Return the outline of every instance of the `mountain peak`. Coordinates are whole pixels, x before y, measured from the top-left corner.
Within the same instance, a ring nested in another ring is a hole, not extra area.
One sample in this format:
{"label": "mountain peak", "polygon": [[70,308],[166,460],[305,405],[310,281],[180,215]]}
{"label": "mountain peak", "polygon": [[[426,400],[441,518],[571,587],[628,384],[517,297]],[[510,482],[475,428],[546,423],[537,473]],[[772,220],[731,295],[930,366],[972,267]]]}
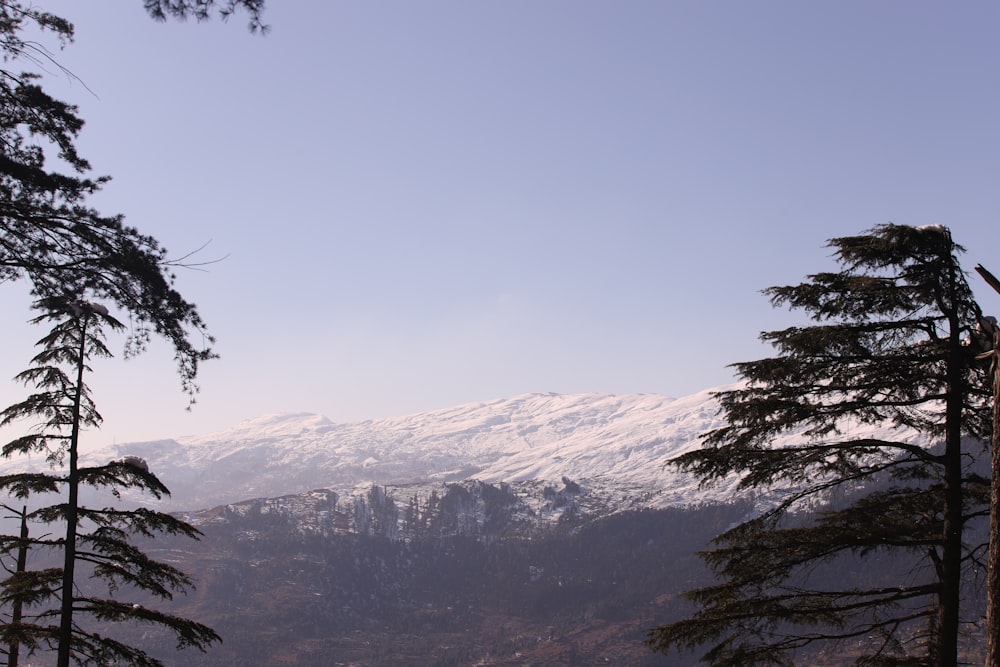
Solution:
{"label": "mountain peak", "polygon": [[619,395],[595,392],[582,394],[531,393],[397,417],[339,424],[313,413],[279,413],[246,420],[222,431],[156,443],[121,444],[88,454],[87,460],[101,462],[129,454],[141,455],[172,491],[171,507],[200,508],[248,498],[282,495],[317,488],[341,488],[367,484],[399,484],[470,479],[498,482],[602,479],[602,483],[655,490],[670,486],[672,498],[685,493],[677,485],[694,485],[663,469],[666,460],[699,445],[698,435],[718,425],[717,405],[708,391],[681,400],[653,394]]}
{"label": "mountain peak", "polygon": [[[141,456],[173,492],[168,507],[191,509],[261,497],[272,497],[320,488],[353,488],[364,484],[399,485],[423,482],[438,483],[476,479],[486,482],[527,482],[558,483],[564,478],[595,488],[631,489],[656,506],[732,497],[736,480],[724,480],[710,489],[700,489],[696,478],[666,466],[668,460],[701,446],[701,435],[723,425],[715,393],[728,387],[719,387],[677,399],[655,394],[574,394],[532,393],[398,417],[340,424],[314,413],[271,414],[243,421],[224,431],[157,442],[118,444],[85,455],[84,462],[102,463],[127,455]],[[793,432],[776,439],[774,446],[781,447],[801,436]],[[24,469],[24,461],[10,461],[0,466],[4,470]]]}

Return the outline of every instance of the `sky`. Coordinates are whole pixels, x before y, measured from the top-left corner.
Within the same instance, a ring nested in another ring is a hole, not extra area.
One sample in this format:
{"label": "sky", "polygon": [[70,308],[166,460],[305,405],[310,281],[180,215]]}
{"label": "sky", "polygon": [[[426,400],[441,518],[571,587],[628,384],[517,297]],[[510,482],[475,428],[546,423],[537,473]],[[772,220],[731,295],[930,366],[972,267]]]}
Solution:
{"label": "sky", "polygon": [[[203,366],[197,403],[189,412],[166,343],[156,343],[142,357],[96,362],[89,383],[105,424],[86,438],[91,446],[205,433],[271,412],[316,412],[340,423],[390,417],[532,392],[654,393],[680,397],[734,380],[729,364],[768,356],[757,334],[804,320],[798,314],[772,309],[760,290],[835,268],[825,241],[883,224],[946,224],[967,251],[962,265],[1000,268],[998,177],[1000,173],[1000,5],[994,2],[757,2],[510,0],[502,2],[270,0],[265,13],[268,35],[251,35],[241,14],[227,21],[154,23],[138,1],[40,0],[36,4],[75,23],[76,41],[51,55],[74,76],[49,66],[46,88],[78,106],[86,125],[77,145],[97,173],[114,179],[90,203],[159,239],[174,258],[194,254],[205,266],[178,271],[177,288],[200,308],[221,357]],[[25,369],[43,332],[30,326],[26,284],[0,285],[6,323],[0,348],[0,379]],[[1000,298],[973,274],[969,277],[986,312],[1000,312]],[[26,396],[24,386],[0,382],[0,400],[5,406]]]}

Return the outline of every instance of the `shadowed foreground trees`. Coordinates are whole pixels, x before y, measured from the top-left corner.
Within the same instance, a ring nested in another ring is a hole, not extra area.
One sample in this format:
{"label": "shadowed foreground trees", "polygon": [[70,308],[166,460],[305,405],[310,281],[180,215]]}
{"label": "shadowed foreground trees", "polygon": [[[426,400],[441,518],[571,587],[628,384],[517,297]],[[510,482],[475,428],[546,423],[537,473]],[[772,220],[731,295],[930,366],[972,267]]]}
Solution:
{"label": "shadowed foreground trees", "polygon": [[[100,620],[132,620],[163,625],[175,630],[180,644],[204,647],[219,638],[205,626],[149,610],[136,601],[128,606],[109,595],[129,586],[163,598],[190,584],[184,574],[167,565],[149,560],[128,542],[128,534],[179,533],[196,537],[197,531],[167,515],[148,511],[95,510],[80,505],[78,492],[81,485],[117,491],[124,488],[142,489],[158,497],[167,492],[154,475],[141,468],[119,462],[93,468],[78,468],[76,459],[79,428],[100,423],[83,381],[89,357],[107,355],[100,327],[123,328],[105,309],[82,302],[85,295],[106,301],[128,314],[127,355],[140,352],[154,334],[172,344],[182,385],[193,401],[200,363],[215,356],[199,312],[174,288],[173,263],[156,239],[124,224],[120,215],[103,215],[86,203],[109,179],[90,175],[90,165],[74,146],[84,124],[75,107],[47,94],[42,77],[54,68],[70,74],[37,39],[48,34],[62,47],[74,39],[73,24],[35,4],[13,0],[0,0],[0,241],[0,282],[26,279],[44,314],[38,319],[56,321],[32,367],[18,378],[40,391],[2,414],[4,423],[33,415],[41,420],[43,429],[5,446],[4,455],[44,450],[57,465],[68,459],[67,473],[9,475],[0,480],[0,487],[20,500],[44,493],[66,492],[65,502],[26,512],[28,522],[65,524],[65,537],[3,537],[0,554],[17,555],[18,564],[1,586],[0,603],[11,605],[10,622],[2,625],[0,642],[8,648],[8,664],[16,663],[20,653],[58,645],[60,667],[67,665],[71,657],[81,663],[155,665],[138,649],[103,637],[74,620],[85,614]],[[144,0],[144,7],[154,19],[193,17],[203,21],[216,9],[225,18],[238,9],[246,9],[252,31],[266,28],[260,21],[264,0]],[[29,572],[20,562],[28,547],[35,554],[48,548],[61,553],[63,565]],[[78,592],[75,569],[80,563],[89,575],[107,581],[109,597],[103,599]],[[47,605],[61,598],[58,609]]]}
{"label": "shadowed foreground trees", "polygon": [[[40,421],[33,431],[3,446],[3,457],[41,452],[53,465],[53,471],[0,476],[0,489],[21,500],[34,500],[47,494],[60,494],[59,502],[28,511],[20,535],[0,537],[0,553],[18,553],[18,568],[0,584],[0,601],[16,611],[0,629],[0,644],[10,647],[8,664],[23,649],[30,653],[56,649],[60,667],[76,664],[126,664],[153,667],[162,664],[138,648],[94,631],[93,622],[131,622],[163,626],[175,632],[179,647],[193,646],[203,650],[220,637],[205,625],[157,611],[142,604],[140,594],[167,599],[191,586],[189,578],[174,566],[150,559],[129,540],[134,535],[170,534],[196,538],[201,534],[188,524],[170,515],[144,508],[128,510],[88,507],[80,499],[81,487],[109,490],[117,497],[122,489],[140,489],[158,498],[170,493],[141,460],[128,458],[93,467],[78,466],[78,439],[82,428],[99,426],[101,420],[84,380],[91,358],[110,356],[103,337],[103,328],[123,328],[101,305],[48,298],[38,304],[44,312],[34,322],[54,322],[52,330],[38,343],[41,348],[31,367],[17,377],[38,391],[0,413],[0,427],[32,418]],[[26,554],[39,564],[54,553],[61,557],[62,565],[30,569],[22,561]],[[106,596],[80,584],[84,577],[106,583]],[[30,523],[52,526],[51,531],[32,537],[25,528]]]}
{"label": "shadowed foreground trees", "polygon": [[[757,517],[721,535],[704,557],[716,574],[719,583],[686,594],[700,607],[690,619],[652,629],[647,642],[655,649],[708,647],[705,662],[728,666],[793,664],[795,651],[829,642],[860,643],[863,665],[957,665],[959,631],[962,617],[962,582],[980,553],[963,545],[963,531],[968,521],[986,516],[990,483],[970,469],[990,430],[989,385],[976,355],[983,350],[975,344],[981,315],[956,257],[960,250],[946,228],[884,225],[858,236],[831,240],[841,271],[812,275],[804,284],[766,289],[772,303],[806,311],[816,323],[761,335],[779,351],[776,357],[735,365],[744,383],[718,396],[728,425],[703,436],[704,447],[672,461],[708,483],[736,474],[745,490],[787,486],[793,490]],[[856,558],[861,567],[889,553],[912,558],[916,566],[906,576],[885,585],[838,587],[822,568]],[[839,498],[810,523],[796,521],[796,510]],[[802,433],[799,445],[771,449],[772,438],[789,431]],[[884,425],[881,437],[858,436]],[[963,437],[980,441],[963,448]]]}

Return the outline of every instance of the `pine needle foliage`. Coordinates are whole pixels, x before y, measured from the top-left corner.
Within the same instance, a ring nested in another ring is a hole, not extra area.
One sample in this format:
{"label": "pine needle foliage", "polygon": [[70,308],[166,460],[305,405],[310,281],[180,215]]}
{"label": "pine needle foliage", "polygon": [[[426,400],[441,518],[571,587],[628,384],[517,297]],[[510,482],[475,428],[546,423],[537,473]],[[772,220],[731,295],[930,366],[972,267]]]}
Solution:
{"label": "pine needle foliage", "polygon": [[[30,2],[0,0],[0,227],[0,282],[27,279],[36,298],[57,297],[66,293],[87,294],[117,306],[129,314],[130,333],[126,349],[129,354],[141,353],[154,335],[172,344],[182,386],[193,402],[197,389],[196,380],[201,363],[215,357],[212,340],[195,305],[185,299],[174,287],[176,266],[185,266],[189,258],[172,259],[155,238],[125,224],[121,215],[104,215],[86,203],[110,180],[106,176],[92,176],[90,164],[77,150],[76,141],[85,124],[76,107],[49,95],[43,86],[43,74],[53,70],[75,78],[37,38],[38,33],[50,36],[61,49],[74,40],[73,23]],[[147,12],[155,19],[192,16],[203,20],[217,3],[210,0],[143,0]],[[220,0],[217,9],[224,18],[239,8],[246,10],[252,30],[265,30],[261,17],[264,0]]]}
{"label": "pine needle foliage", "polygon": [[[776,486],[786,491],[753,518],[721,535],[703,557],[716,574],[717,584],[685,594],[698,606],[690,618],[651,630],[647,642],[654,650],[704,650],[703,661],[717,666],[792,665],[802,650],[850,650],[858,665],[956,665],[962,613],[962,584],[978,553],[963,543],[964,526],[988,513],[989,482],[969,468],[990,432],[989,382],[976,355],[980,312],[957,259],[961,250],[944,226],[913,227],[890,224],[828,242],[841,270],[812,275],[802,284],[766,289],[772,304],[806,312],[813,323],[761,334],[778,351],[774,357],[734,365],[743,382],[717,395],[727,424],[702,436],[703,447],[673,460],[672,465],[699,476],[705,485],[736,476],[743,490],[765,493]],[[889,426],[896,436],[884,439],[860,435],[869,426]],[[801,436],[793,446],[773,447],[774,438],[793,432]],[[823,508],[814,521],[805,522],[797,510]],[[841,572],[848,565],[870,576],[851,579]],[[887,569],[890,562],[908,562],[909,568],[894,574]]]}
{"label": "pine needle foliage", "polygon": [[[76,493],[81,485],[112,490],[142,489],[157,497],[168,492],[152,474],[111,464],[93,469],[76,468],[76,444],[80,428],[96,427],[101,421],[83,379],[90,356],[108,356],[100,328],[121,329],[123,325],[99,310],[71,312],[83,293],[113,304],[128,314],[127,355],[141,353],[154,335],[172,344],[182,387],[194,403],[200,364],[216,356],[199,311],[174,288],[176,266],[188,266],[189,256],[173,260],[155,238],[124,224],[121,215],[103,215],[87,203],[109,180],[107,176],[92,176],[89,162],[77,151],[76,141],[85,125],[76,107],[46,93],[43,77],[51,71],[76,78],[40,40],[50,36],[59,50],[74,41],[73,23],[31,2],[0,0],[0,283],[25,279],[47,315],[58,319],[31,367],[16,379],[39,390],[1,414],[4,423],[37,418],[37,428],[3,447],[3,457],[43,451],[54,468],[69,466],[65,475],[25,473],[0,477],[0,489],[19,499],[67,490],[67,502],[21,514],[23,520],[66,523],[66,539],[54,540],[0,537],[0,560],[6,568],[12,556],[19,563],[0,586],[0,603],[19,609],[40,604],[73,589],[73,569],[78,557],[114,585],[125,583],[162,597],[189,584],[182,574],[143,558],[127,548],[126,535],[176,532],[197,536],[196,530],[162,515],[81,509]],[[218,638],[209,629],[134,606],[120,611],[111,601],[79,603],[69,594],[62,597],[58,626],[52,626],[53,611],[35,611],[31,621],[15,612],[0,628],[0,643],[8,647],[8,666],[17,664],[20,647],[30,651],[60,645],[59,667],[68,664],[68,632],[76,632],[73,658],[86,664],[152,664],[136,649],[85,633],[68,621],[74,612],[86,611],[98,618],[127,618],[159,622],[176,630],[181,643],[203,647]],[[252,32],[267,30],[260,17],[266,0],[142,0],[150,17],[206,20],[214,11],[224,19],[244,9]],[[65,553],[64,568],[30,572],[19,566],[29,541],[33,549],[50,546]],[[78,521],[93,524],[94,530],[80,535],[81,552],[75,553]],[[82,322],[90,322],[95,328],[75,329]]]}
{"label": "pine needle foliage", "polygon": [[216,2],[212,0],[143,0],[146,11],[156,20],[164,21],[169,17],[183,20],[193,16],[198,22],[210,19],[213,7],[224,21],[241,9],[249,16],[248,27],[251,32],[267,32],[270,28],[262,22],[262,16],[266,0],[220,0]]}
{"label": "pine needle foliage", "polygon": [[[7,656],[56,650],[58,665],[106,665],[123,664],[157,667],[162,663],[137,647],[126,645],[95,630],[95,623],[127,622],[157,625],[174,632],[179,648],[194,647],[203,650],[220,639],[214,631],[199,623],[155,610],[140,602],[151,596],[165,601],[193,587],[190,578],[172,565],[152,559],[135,544],[135,538],[152,538],[158,535],[179,535],[197,539],[201,533],[191,525],[171,515],[146,508],[124,510],[111,507],[96,508],[83,505],[79,493],[82,487],[107,490],[119,498],[122,490],[139,490],[159,499],[170,492],[142,462],[127,458],[96,466],[78,466],[79,434],[84,427],[99,427],[101,420],[84,380],[91,359],[110,356],[102,331],[124,328],[103,306],[67,299],[48,298],[37,303],[42,312],[33,322],[51,324],[51,329],[38,343],[40,349],[29,369],[19,374],[16,379],[36,389],[28,398],[0,412],[0,427],[34,419],[29,432],[2,447],[3,457],[42,453],[53,467],[51,472],[0,475],[0,491],[25,502],[58,493],[59,502],[24,511],[24,522],[51,530],[44,533],[36,528],[31,536],[0,536],[0,557],[25,548],[43,564],[46,554],[59,554],[64,565],[34,570],[19,564],[0,585],[0,608],[18,609],[0,628],[0,643],[9,647]],[[94,583],[83,589],[78,582],[81,571],[93,582],[102,582],[105,596],[94,594]]]}

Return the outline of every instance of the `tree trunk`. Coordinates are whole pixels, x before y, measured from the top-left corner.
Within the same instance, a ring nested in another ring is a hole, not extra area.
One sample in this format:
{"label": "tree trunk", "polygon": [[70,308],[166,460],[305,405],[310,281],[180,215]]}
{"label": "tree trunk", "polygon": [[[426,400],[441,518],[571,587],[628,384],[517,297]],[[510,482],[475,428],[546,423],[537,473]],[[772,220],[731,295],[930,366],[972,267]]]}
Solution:
{"label": "tree trunk", "polygon": [[947,379],[944,468],[944,498],[941,560],[940,565],[940,589],[938,597],[937,634],[932,655],[936,667],[958,667],[958,640],[960,625],[960,604],[963,518],[962,459],[961,427],[965,397],[964,364],[965,353],[960,336],[960,325],[953,313],[949,316],[950,328],[947,370]]}
{"label": "tree trunk", "polygon": [[68,452],[69,457],[68,494],[66,513],[66,535],[64,547],[64,558],[61,607],[57,667],[69,667],[70,662],[73,627],[74,575],[76,552],[76,541],[78,518],[78,446],[81,418],[81,408],[86,355],[86,329],[88,314],[80,318],[80,346],[78,351],[76,384],[73,408],[71,435]]}
{"label": "tree trunk", "polygon": [[[987,609],[986,613],[987,635],[987,650],[985,667],[1000,667],[1000,329],[994,324],[992,331],[991,375],[993,395],[991,441],[991,461],[990,526],[987,565]],[[1000,295],[1000,281],[982,265],[976,265],[976,270],[980,276]]]}
{"label": "tree trunk", "polygon": [[[29,531],[27,521],[27,506],[24,505],[20,514],[21,518],[20,535],[16,567],[16,573],[22,573],[26,572]],[[23,615],[23,600],[19,597],[13,601],[12,607],[11,622],[16,625],[22,621]],[[8,667],[19,667],[19,642],[15,640],[9,645],[8,662]]]}
{"label": "tree trunk", "polygon": [[989,540],[987,587],[987,654],[985,663],[986,667],[1000,667],[1000,329],[996,329],[993,336],[992,378],[993,402],[991,449],[990,535]]}

